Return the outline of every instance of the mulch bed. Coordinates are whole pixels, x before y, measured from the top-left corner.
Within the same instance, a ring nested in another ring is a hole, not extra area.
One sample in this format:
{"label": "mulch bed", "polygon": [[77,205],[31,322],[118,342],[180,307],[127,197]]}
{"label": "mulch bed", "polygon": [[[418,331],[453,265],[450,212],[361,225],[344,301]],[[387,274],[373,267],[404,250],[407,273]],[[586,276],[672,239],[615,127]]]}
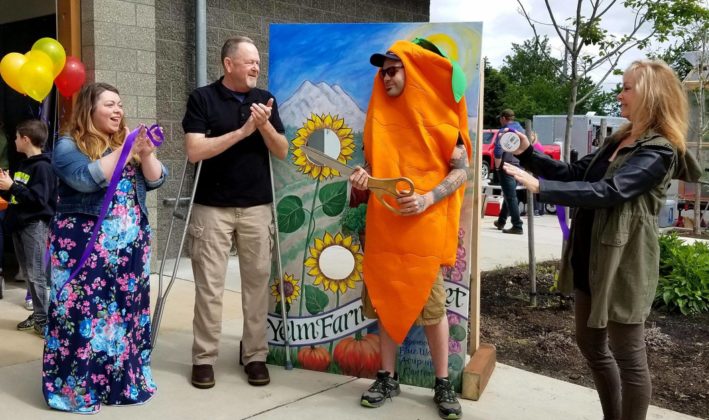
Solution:
{"label": "mulch bed", "polygon": [[[559,262],[545,262],[537,265],[537,290],[540,294],[536,308],[529,305],[530,284],[527,265],[481,273],[481,342],[494,344],[497,348],[497,357],[499,362],[562,380],[593,388],[592,377],[584,359],[575,344],[573,314],[573,300],[549,293]],[[653,384],[653,395],[651,404],[703,418],[709,414],[709,313],[687,317],[680,314],[672,314],[659,310],[653,310],[646,324],[646,339]]]}

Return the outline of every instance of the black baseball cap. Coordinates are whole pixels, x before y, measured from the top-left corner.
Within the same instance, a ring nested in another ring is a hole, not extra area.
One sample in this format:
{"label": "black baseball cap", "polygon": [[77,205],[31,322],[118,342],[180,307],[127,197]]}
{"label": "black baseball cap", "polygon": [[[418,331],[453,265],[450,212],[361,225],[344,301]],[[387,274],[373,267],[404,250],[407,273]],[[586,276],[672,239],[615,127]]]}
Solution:
{"label": "black baseball cap", "polygon": [[377,67],[382,67],[386,59],[398,61],[402,61],[397,55],[390,51],[388,51],[384,53],[377,53],[373,54],[370,58],[370,63]]}

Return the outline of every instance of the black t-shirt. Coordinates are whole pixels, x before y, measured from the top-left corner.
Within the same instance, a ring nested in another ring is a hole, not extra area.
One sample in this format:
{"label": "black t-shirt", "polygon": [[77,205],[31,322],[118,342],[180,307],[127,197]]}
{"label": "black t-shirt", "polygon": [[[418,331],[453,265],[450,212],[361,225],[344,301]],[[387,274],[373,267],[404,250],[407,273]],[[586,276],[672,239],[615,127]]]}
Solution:
{"label": "black t-shirt", "polygon": [[[583,291],[590,295],[591,294],[589,282],[589,266],[591,247],[592,229],[595,216],[595,209],[579,208],[573,221],[575,231],[572,252],[571,264],[573,269],[574,287]],[[584,180],[590,182],[595,182],[599,181],[603,178],[609,167],[611,162],[609,160],[615,148],[609,146],[605,151],[588,170],[587,174]]]}
{"label": "black t-shirt", "polygon": [[[219,155],[203,161],[194,203],[218,207],[249,207],[272,202],[272,197],[268,150],[260,133],[257,129],[253,134],[227,149]],[[185,115],[182,122],[184,133],[204,133],[207,138],[217,137],[240,128],[250,116],[250,106],[254,103],[266,104],[273,95],[267,91],[255,88],[246,93],[234,92],[224,86],[221,78],[211,84],[194,90],[189,97]],[[279,116],[275,97],[269,121],[278,133],[284,133],[284,128]]]}

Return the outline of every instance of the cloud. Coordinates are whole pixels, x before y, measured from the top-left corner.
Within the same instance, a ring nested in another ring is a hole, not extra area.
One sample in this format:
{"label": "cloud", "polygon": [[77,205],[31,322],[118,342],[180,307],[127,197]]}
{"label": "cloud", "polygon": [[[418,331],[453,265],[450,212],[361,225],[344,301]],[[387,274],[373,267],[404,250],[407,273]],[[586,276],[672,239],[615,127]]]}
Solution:
{"label": "cloud", "polygon": [[[430,0],[430,18],[432,22],[448,22],[483,21],[482,55],[488,59],[493,67],[498,68],[502,66],[505,56],[509,54],[512,43],[521,44],[533,36],[533,32],[526,20],[519,11],[519,6],[516,0],[492,0],[488,1],[454,0]],[[553,56],[563,59],[564,53],[562,42],[553,26],[543,24],[550,22],[548,12],[543,0],[521,0],[532,19],[541,22],[536,24],[538,34],[549,36]],[[619,37],[631,31],[634,23],[635,12],[615,5],[604,17],[602,22],[603,28]],[[556,1],[553,5],[553,13],[558,23],[565,23],[568,17],[575,15],[576,1]],[[620,69],[627,67],[633,60],[644,58],[647,52],[636,50],[632,50],[623,55],[618,65]],[[603,87],[611,88],[621,81],[620,76],[611,76],[604,82]],[[590,75],[598,81],[608,69],[607,64]],[[584,1],[584,8],[589,7]],[[588,50],[589,54],[596,52]]]}

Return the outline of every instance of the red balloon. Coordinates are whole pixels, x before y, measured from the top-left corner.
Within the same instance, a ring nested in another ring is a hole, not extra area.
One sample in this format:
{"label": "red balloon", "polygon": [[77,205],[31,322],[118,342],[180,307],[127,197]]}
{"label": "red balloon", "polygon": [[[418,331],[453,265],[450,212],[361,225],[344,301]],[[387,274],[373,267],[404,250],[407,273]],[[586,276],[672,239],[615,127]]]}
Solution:
{"label": "red balloon", "polygon": [[65,65],[62,71],[57,76],[54,81],[57,88],[61,95],[65,97],[70,97],[79,90],[85,81],[86,77],[84,64],[77,58],[73,56],[67,56]]}

